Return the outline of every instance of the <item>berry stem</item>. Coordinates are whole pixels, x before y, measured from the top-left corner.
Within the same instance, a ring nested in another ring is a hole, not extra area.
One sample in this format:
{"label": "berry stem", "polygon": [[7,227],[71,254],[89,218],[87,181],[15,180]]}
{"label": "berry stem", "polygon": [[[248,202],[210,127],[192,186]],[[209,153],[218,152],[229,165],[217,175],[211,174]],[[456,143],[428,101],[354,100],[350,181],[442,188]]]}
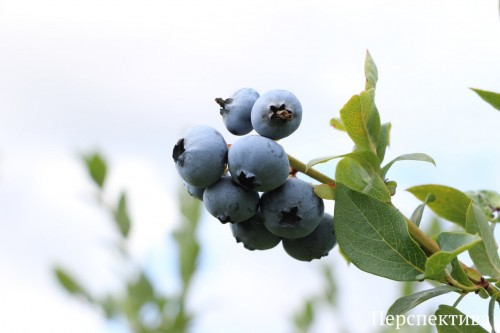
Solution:
{"label": "berry stem", "polygon": [[226,102],[226,100],[222,98],[218,97],[219,98],[215,98],[215,102],[223,109],[224,109]]}
{"label": "berry stem", "polygon": [[290,155],[288,155],[289,162],[292,169],[301,172],[318,181],[324,184],[334,185],[336,184],[335,180],[327,176],[316,170],[311,168],[307,169],[307,168],[306,164],[297,159]]}

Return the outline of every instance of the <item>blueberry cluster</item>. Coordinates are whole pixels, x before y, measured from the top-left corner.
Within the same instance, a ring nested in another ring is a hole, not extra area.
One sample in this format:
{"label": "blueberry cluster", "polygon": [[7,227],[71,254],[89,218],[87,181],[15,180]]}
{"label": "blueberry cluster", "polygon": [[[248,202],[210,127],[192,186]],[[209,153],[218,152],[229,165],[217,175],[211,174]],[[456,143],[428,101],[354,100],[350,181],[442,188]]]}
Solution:
{"label": "blueberry cluster", "polygon": [[[273,90],[261,95],[252,88],[243,88],[236,92],[228,99],[216,98],[225,125],[229,132],[242,137],[229,146],[222,135],[212,127],[200,125],[189,128],[173,148],[173,158],[178,172],[184,181],[187,191],[193,196],[203,201],[206,210],[223,223],[230,223],[233,236],[249,250],[263,250],[273,248],[281,242],[286,252],[295,259],[309,261],[326,256],[336,243],[333,227],[333,217],[325,212],[323,200],[316,195],[311,184],[294,176],[291,172],[288,156],[282,146],[275,141],[287,137],[299,127],[302,116],[302,107],[296,96],[285,90]],[[259,135],[246,135],[253,130]]]}

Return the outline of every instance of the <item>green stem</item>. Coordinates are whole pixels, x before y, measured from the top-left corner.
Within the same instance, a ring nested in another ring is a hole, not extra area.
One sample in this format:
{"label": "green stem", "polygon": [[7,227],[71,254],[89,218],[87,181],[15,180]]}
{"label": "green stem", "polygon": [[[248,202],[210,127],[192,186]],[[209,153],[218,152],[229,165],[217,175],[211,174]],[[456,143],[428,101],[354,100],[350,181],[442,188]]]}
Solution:
{"label": "green stem", "polygon": [[305,174],[314,179],[324,184],[334,185],[337,183],[332,178],[328,177],[320,172],[314,169],[310,168],[308,169],[306,164],[295,158],[290,155],[288,155],[289,161],[292,168],[292,169]]}
{"label": "green stem", "polygon": [[454,303],[453,306],[455,309],[458,305],[467,294],[468,293],[464,293],[460,295]]}
{"label": "green stem", "polygon": [[451,277],[451,276],[447,274],[445,278],[448,283],[466,292],[475,292],[482,288],[483,287],[479,285],[467,286],[460,283],[456,280]]}
{"label": "green stem", "polygon": [[429,256],[441,250],[438,244],[424,232],[415,224],[410,220],[405,217],[409,232],[413,239],[419,243],[420,245]]}

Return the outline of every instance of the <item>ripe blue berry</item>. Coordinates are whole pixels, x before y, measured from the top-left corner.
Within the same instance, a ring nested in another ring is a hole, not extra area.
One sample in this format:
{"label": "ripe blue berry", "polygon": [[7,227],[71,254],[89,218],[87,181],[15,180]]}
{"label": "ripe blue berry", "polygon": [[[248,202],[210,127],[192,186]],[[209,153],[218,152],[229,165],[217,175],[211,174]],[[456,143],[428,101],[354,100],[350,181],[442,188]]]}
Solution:
{"label": "ripe blue berry", "polygon": [[235,135],[243,135],[247,134],[253,130],[251,119],[251,111],[254,104],[259,96],[258,92],[251,88],[242,88],[234,93],[229,99],[216,98],[215,101],[221,106],[220,112],[225,125],[229,132]]}
{"label": "ripe blue berry", "polygon": [[222,135],[212,127],[199,125],[189,128],[185,133],[184,137],[178,140],[177,144],[173,147],[173,158],[178,172],[185,182],[193,186],[201,188],[205,188],[217,182],[224,172],[227,159],[227,145]]}
{"label": "ripe blue berry", "polygon": [[206,208],[209,213],[220,220],[223,224],[228,222],[235,223],[244,221],[255,215],[259,206],[259,193],[245,189],[232,181],[231,177],[227,176],[223,176],[220,180],[213,185],[205,189],[203,196],[203,201]]}
{"label": "ripe blue berry", "polygon": [[258,134],[276,140],[289,136],[292,133],[299,127],[302,116],[302,107],[297,97],[290,92],[285,90],[272,90],[262,95],[256,100],[251,112],[251,122],[253,127]]}
{"label": "ripe blue berry", "polygon": [[281,238],[269,232],[267,228],[264,225],[262,215],[259,210],[251,219],[242,222],[231,224],[231,228],[233,235],[238,243],[241,242],[247,250],[264,250],[273,248],[280,242]]}
{"label": "ripe blue berry", "polygon": [[312,233],[302,238],[292,239],[283,239],[283,246],[286,252],[292,257],[298,260],[305,261],[310,261],[314,259],[319,259],[322,257],[327,256],[330,250],[335,246],[336,242],[333,226],[333,216],[325,212],[321,219],[320,223]]}
{"label": "ripe blue berry", "polygon": [[203,200],[203,194],[205,190],[205,188],[199,188],[191,185],[185,182],[183,182],[184,185],[189,195],[197,199],[202,200]]}
{"label": "ripe blue berry", "polygon": [[228,167],[234,181],[246,188],[256,191],[263,192],[272,190],[284,183],[288,176],[290,171],[290,167],[288,157],[282,146],[270,139],[255,135],[242,137],[234,143],[229,150],[228,157]]}
{"label": "ripe blue berry", "polygon": [[272,191],[262,194],[261,201],[261,211],[263,215],[265,226],[273,233],[278,236],[291,239],[304,237],[311,233],[319,224],[324,212],[324,201],[315,194],[312,185],[298,178],[289,178],[282,186]]}

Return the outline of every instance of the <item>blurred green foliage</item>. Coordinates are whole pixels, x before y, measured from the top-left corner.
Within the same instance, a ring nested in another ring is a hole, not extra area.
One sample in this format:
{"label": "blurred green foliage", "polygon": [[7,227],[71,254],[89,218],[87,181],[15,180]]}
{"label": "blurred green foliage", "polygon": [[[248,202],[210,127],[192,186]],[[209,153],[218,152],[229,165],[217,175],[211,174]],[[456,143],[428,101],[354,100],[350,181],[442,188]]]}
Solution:
{"label": "blurred green foliage", "polygon": [[[173,238],[176,245],[178,266],[178,273],[181,286],[179,291],[172,295],[165,295],[160,292],[158,287],[148,275],[144,267],[135,267],[131,273],[124,277],[123,284],[117,291],[101,295],[92,295],[66,268],[58,266],[53,269],[57,281],[70,295],[79,298],[103,313],[108,320],[122,323],[125,330],[140,333],[166,332],[173,333],[180,333],[187,332],[194,314],[186,309],[186,300],[192,279],[196,272],[200,246],[196,236],[200,215],[200,201],[192,198],[184,191],[180,191],[180,208],[182,219],[179,228],[175,231]],[[128,242],[128,238],[133,224],[129,212],[129,206],[127,193],[122,191],[115,205],[108,205],[103,202],[108,167],[104,157],[97,152],[83,156],[84,163],[91,179],[96,186],[98,202],[112,218],[119,240],[115,245],[119,253],[123,255],[122,262],[127,268],[134,261],[130,254]]]}

